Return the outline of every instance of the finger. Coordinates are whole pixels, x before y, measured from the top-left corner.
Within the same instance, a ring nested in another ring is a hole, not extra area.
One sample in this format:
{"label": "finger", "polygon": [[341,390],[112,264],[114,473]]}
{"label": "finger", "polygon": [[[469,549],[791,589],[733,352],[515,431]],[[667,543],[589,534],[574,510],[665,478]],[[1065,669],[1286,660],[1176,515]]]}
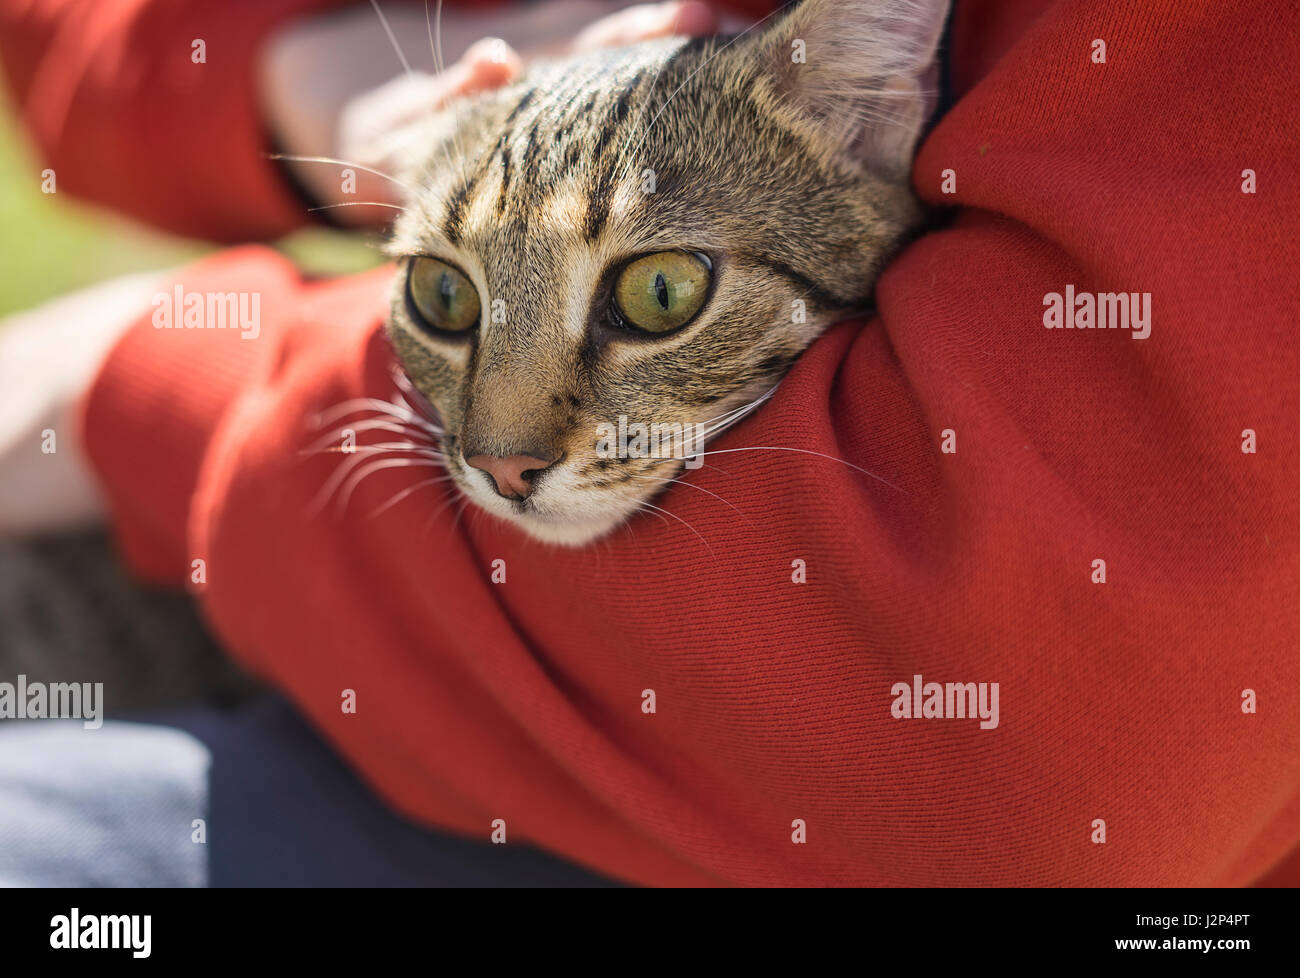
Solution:
{"label": "finger", "polygon": [[514,81],[522,70],[522,60],[519,54],[502,38],[484,38],[471,45],[456,64],[446,71],[450,86],[448,98],[502,87]]}
{"label": "finger", "polygon": [[458,97],[502,87],[517,78],[522,69],[521,57],[503,40],[486,37],[472,45],[458,61],[437,75],[419,74],[405,75],[355,99],[344,109],[340,122],[341,142],[353,154],[364,153],[365,147],[387,134],[426,117]]}
{"label": "finger", "polygon": [[717,18],[709,5],[698,0],[670,0],[670,2],[642,4],[624,9],[595,22],[578,34],[571,47],[572,53],[580,53],[603,47],[620,46],[670,36],[695,36],[716,33],[718,29]]}
{"label": "finger", "polygon": [[414,75],[391,83],[385,96],[389,109],[386,128],[415,119],[431,110],[440,109],[456,98],[504,87],[518,78],[523,64],[520,56],[504,39],[488,37],[473,43],[456,62],[437,75]]}

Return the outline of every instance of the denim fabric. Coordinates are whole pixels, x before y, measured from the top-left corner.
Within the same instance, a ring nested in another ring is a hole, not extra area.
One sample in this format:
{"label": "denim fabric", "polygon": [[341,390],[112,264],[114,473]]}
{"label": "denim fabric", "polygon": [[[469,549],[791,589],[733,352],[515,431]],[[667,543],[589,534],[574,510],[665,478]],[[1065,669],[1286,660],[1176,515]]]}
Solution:
{"label": "denim fabric", "polygon": [[0,886],[133,887],[137,886],[198,887],[207,883],[207,845],[196,843],[194,820],[206,818],[210,753],[200,742],[178,729],[108,720],[99,729],[85,729],[80,721],[32,720],[0,723]]}
{"label": "denim fabric", "polygon": [[389,811],[286,702],[272,695],[239,711],[191,710],[162,719],[190,732],[207,746],[211,754],[209,847],[211,886],[370,887],[575,887],[611,885],[609,881],[551,855],[517,842],[494,846],[487,841],[489,826],[485,820],[482,841],[471,841],[419,826]]}
{"label": "denim fabric", "polygon": [[[106,721],[99,730],[84,730],[80,721],[18,721],[0,724],[0,886],[159,886],[353,887],[484,886],[546,887],[609,886],[610,881],[518,842],[500,846],[459,838],[418,826],[388,811],[284,701],[271,696],[234,712],[200,707],[151,716],[152,724]],[[204,844],[192,842],[194,819],[204,818]]]}

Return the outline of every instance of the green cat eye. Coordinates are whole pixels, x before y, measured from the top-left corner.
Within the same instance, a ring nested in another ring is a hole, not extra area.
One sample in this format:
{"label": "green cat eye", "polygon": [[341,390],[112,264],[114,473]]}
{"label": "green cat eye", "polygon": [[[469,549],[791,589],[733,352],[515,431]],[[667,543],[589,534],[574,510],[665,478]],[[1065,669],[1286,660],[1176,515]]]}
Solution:
{"label": "green cat eye", "polygon": [[708,293],[712,274],[707,258],[687,252],[669,251],[644,256],[629,263],[619,274],[614,287],[614,302],[620,318],[629,326],[650,333],[664,333],[678,328],[691,321],[701,308]]}
{"label": "green cat eye", "polygon": [[480,313],[480,302],[477,290],[464,274],[449,264],[431,257],[413,257],[408,275],[408,292],[410,303],[424,324],[436,330],[452,333],[463,333],[477,324]]}

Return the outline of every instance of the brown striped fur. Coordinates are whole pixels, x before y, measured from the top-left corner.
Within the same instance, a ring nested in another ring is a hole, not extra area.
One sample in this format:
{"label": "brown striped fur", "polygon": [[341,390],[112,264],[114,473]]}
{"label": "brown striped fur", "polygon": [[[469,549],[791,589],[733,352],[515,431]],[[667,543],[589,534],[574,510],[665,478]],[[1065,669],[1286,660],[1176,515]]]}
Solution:
{"label": "brown striped fur", "polygon": [[[772,388],[811,341],[834,320],[867,304],[880,269],[923,218],[907,182],[914,143],[928,111],[925,84],[946,7],[942,0],[808,1],[741,37],[658,41],[533,67],[517,85],[449,108],[432,122],[407,180],[419,186],[394,232],[393,255],[432,255],[456,265],[476,284],[484,308],[480,328],[466,338],[433,337],[414,323],[405,306],[405,266],[394,286],[389,331],[405,368],[442,417],[447,468],[474,502],[541,539],[579,545],[617,526],[680,471],[679,460],[597,458],[597,425],[625,415],[632,421],[692,424],[722,417]],[[604,317],[612,272],[632,256],[675,248],[707,254],[714,263],[712,291],[699,317],[677,333],[661,337],[620,333]],[[563,455],[522,502],[497,496],[484,473],[464,465],[466,441],[475,453]],[[653,172],[654,193],[643,192],[648,170]],[[803,42],[806,62],[791,57]]]}

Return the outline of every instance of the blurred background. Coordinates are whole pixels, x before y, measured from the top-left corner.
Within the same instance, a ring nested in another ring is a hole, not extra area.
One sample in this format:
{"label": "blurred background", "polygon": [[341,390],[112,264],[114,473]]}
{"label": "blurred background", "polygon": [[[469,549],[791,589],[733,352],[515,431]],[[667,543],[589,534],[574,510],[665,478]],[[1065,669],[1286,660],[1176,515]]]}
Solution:
{"label": "blurred background", "polygon": [[[0,93],[0,257],[0,318],[76,288],[125,273],[178,266],[214,249],[209,243],[169,236],[83,203],[64,193],[44,194],[41,189],[42,163],[18,122],[5,94]],[[324,228],[315,228],[294,234],[274,244],[313,274],[349,274],[381,263],[373,238]]]}
{"label": "blurred background", "polygon": [[[242,702],[254,686],[215,649],[186,594],[144,588],[125,571],[105,530],[88,530],[28,539],[0,538],[0,675],[10,678],[20,673],[44,682],[76,681],[88,674],[107,681],[115,691],[108,713],[113,717],[198,699],[221,703]],[[43,194],[41,172],[44,166],[5,93],[0,88],[0,330],[5,328],[5,317],[65,293],[124,274],[180,266],[217,248],[210,243],[168,235],[62,193]],[[377,238],[320,227],[296,233],[274,244],[312,274],[346,274],[379,264]]]}

